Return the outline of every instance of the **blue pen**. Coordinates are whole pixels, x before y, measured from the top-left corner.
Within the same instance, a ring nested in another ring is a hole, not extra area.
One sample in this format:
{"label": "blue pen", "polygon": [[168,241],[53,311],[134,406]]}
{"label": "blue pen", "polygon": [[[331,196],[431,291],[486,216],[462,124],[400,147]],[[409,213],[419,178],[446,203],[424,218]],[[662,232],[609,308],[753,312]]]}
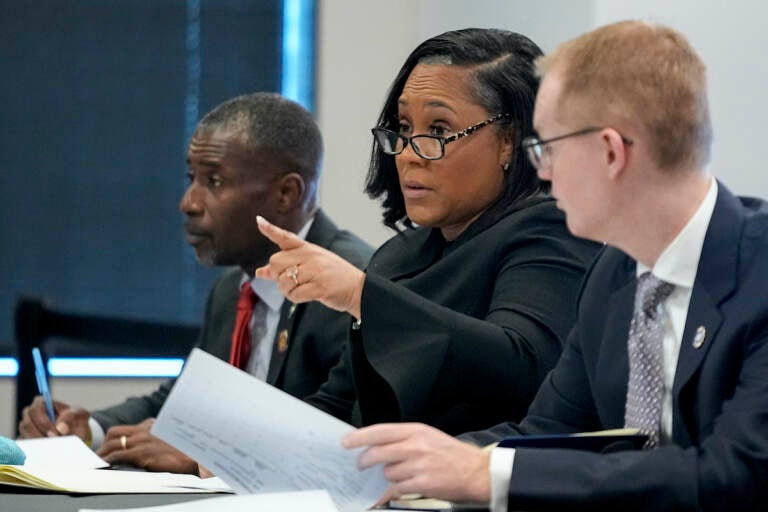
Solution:
{"label": "blue pen", "polygon": [[48,385],[47,374],[40,351],[38,347],[33,347],[32,352],[35,368],[35,373],[39,392],[42,396],[44,401],[47,413],[52,423],[55,423],[55,413],[50,392]]}

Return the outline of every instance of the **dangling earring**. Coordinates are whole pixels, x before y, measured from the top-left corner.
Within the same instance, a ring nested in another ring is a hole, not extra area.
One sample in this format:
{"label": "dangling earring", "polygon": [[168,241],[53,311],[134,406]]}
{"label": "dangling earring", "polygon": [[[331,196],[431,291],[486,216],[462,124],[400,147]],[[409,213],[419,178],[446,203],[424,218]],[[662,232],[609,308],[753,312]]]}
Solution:
{"label": "dangling earring", "polygon": [[510,167],[509,161],[502,166],[504,172],[507,172],[509,169],[509,165]]}

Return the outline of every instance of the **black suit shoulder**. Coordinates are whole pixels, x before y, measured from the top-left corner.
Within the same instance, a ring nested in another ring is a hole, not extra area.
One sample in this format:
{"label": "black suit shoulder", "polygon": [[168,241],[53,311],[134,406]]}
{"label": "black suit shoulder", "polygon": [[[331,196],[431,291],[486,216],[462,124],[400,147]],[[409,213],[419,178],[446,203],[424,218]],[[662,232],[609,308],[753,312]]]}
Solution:
{"label": "black suit shoulder", "polygon": [[359,268],[364,268],[368,263],[373,252],[373,248],[368,244],[354,234],[346,230],[339,229],[335,223],[320,209],[316,214],[315,220],[312,227],[307,235],[307,241],[311,242],[326,248],[335,253],[354,265]]}

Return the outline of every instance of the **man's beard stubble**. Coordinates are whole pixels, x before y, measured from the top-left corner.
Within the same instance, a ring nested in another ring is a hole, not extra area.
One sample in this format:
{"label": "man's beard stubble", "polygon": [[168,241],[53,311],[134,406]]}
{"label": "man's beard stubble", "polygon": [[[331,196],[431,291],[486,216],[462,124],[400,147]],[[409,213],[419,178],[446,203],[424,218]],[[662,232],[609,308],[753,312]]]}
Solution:
{"label": "man's beard stubble", "polygon": [[198,263],[204,266],[209,267],[218,266],[218,257],[217,253],[214,248],[208,250],[195,250],[195,256]]}

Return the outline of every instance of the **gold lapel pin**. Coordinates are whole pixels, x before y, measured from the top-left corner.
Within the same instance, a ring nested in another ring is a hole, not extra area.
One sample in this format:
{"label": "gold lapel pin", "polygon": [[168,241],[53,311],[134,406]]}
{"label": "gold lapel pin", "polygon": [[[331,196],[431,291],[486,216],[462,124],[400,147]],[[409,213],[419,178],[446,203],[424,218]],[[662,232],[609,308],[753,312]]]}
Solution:
{"label": "gold lapel pin", "polygon": [[279,334],[277,346],[278,352],[282,354],[287,351],[288,345],[288,329],[282,329]]}
{"label": "gold lapel pin", "polygon": [[704,326],[699,326],[696,330],[692,343],[692,346],[697,349],[701,348],[704,343],[706,335],[706,330]]}

